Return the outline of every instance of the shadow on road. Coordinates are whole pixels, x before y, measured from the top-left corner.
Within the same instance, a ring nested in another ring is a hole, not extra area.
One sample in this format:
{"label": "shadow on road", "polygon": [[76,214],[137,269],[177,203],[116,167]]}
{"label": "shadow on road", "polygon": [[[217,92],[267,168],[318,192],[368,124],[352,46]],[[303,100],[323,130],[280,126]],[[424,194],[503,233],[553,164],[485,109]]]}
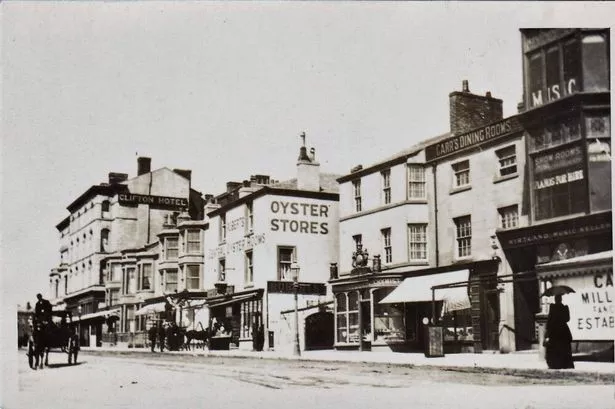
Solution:
{"label": "shadow on road", "polygon": [[47,366],[47,368],[53,369],[65,367],[78,366],[83,364],[87,362],[86,361],[82,361],[75,364],[61,363],[52,363]]}

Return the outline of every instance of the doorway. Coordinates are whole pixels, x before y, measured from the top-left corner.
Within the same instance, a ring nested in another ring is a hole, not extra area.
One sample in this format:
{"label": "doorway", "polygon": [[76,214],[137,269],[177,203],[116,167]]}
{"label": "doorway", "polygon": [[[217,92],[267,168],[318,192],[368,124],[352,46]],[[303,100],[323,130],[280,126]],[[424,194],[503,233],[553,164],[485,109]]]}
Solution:
{"label": "doorway", "polygon": [[334,344],[334,316],[332,312],[320,311],[305,318],[305,349],[308,350],[332,349]]}

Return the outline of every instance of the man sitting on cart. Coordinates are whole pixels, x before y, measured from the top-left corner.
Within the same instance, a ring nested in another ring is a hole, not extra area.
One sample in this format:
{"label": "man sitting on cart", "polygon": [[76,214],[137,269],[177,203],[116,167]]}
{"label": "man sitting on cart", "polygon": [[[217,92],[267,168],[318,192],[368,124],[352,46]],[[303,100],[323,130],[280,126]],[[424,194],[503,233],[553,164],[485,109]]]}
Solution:
{"label": "man sitting on cart", "polygon": [[35,320],[41,324],[45,325],[51,322],[52,312],[52,305],[48,300],[44,299],[42,295],[39,292],[36,296],[38,300],[35,306]]}

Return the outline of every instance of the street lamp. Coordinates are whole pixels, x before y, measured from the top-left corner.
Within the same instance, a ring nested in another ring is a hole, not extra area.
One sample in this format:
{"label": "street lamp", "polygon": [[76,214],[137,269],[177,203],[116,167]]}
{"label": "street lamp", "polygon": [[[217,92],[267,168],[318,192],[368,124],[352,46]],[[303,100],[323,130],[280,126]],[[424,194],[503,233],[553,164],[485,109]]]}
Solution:
{"label": "street lamp", "polygon": [[81,344],[81,322],[82,306],[80,305],[78,305],[77,309],[79,321],[78,328],[79,344]]}
{"label": "street lamp", "polygon": [[298,277],[300,269],[299,265],[296,262],[291,264],[291,270],[293,279],[294,305],[294,324],[295,334],[293,346],[293,355],[297,356],[301,355],[299,339],[299,330],[298,307],[298,290],[299,286]]}

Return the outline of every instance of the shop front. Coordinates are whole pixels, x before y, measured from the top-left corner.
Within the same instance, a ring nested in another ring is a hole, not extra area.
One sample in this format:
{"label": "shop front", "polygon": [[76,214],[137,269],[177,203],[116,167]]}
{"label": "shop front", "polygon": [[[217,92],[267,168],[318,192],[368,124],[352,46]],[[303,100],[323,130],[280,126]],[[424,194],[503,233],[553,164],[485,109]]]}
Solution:
{"label": "shop front", "polygon": [[210,349],[242,349],[251,350],[253,346],[253,334],[255,329],[262,327],[263,323],[263,288],[235,293],[229,293],[207,297],[207,305],[209,309],[209,327],[212,333]]}
{"label": "shop front", "polygon": [[485,349],[498,349],[498,330],[500,322],[499,289],[497,277],[498,260],[484,260],[470,263],[418,270],[397,272],[374,272],[345,276],[330,281],[335,299],[335,349],[379,350],[383,349],[401,352],[425,352],[428,325],[443,326],[445,352],[480,352]]}

